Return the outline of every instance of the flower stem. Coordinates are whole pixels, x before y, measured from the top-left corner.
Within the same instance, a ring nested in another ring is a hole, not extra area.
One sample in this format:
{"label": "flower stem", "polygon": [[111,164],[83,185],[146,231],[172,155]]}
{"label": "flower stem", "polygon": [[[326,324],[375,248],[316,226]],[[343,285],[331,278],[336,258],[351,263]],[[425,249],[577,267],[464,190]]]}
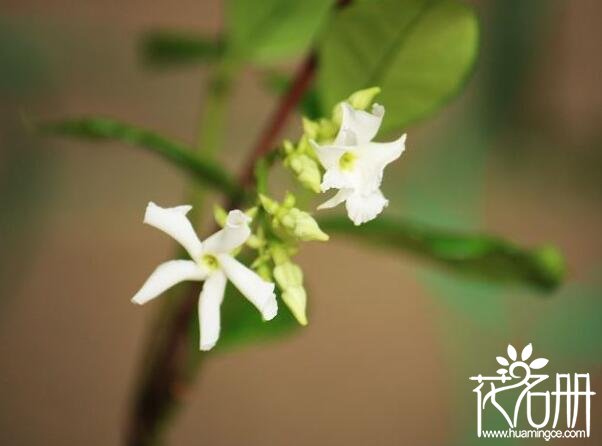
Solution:
{"label": "flower stem", "polygon": [[247,188],[253,184],[255,163],[262,157],[272,150],[276,149],[276,142],[279,135],[287,122],[290,115],[302,98],[305,92],[313,80],[317,64],[317,55],[312,51],[300,65],[292,82],[287,92],[281,99],[277,107],[274,111],[271,117],[246,161],[238,181],[243,187]]}

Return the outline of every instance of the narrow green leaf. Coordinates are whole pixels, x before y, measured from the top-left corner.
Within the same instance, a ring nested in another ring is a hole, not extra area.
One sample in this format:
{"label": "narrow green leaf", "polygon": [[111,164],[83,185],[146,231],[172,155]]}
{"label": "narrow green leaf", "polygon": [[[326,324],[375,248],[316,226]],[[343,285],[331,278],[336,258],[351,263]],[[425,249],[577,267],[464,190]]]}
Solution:
{"label": "narrow green leaf", "polygon": [[406,250],[447,267],[456,272],[464,273],[480,278],[494,281],[523,283],[545,290],[552,290],[560,284],[564,275],[564,259],[556,248],[549,246],[532,249],[523,249],[513,244],[494,237],[483,235],[470,235],[437,230],[428,226],[404,221],[395,221],[381,217],[365,225],[355,227],[343,216],[319,220],[320,227],[327,233],[336,233],[355,236],[362,240],[385,247]]}
{"label": "narrow green leaf", "polygon": [[478,46],[478,25],[476,17],[472,9],[454,0],[358,0],[337,14],[319,41],[319,58],[320,66],[318,87],[325,106],[329,108],[355,91],[367,87],[378,86],[383,89],[378,101],[386,106],[387,110],[383,124],[383,131],[404,128],[411,122],[432,113],[456,93],[464,83],[476,58]]}
{"label": "narrow green leaf", "polygon": [[227,0],[226,5],[226,25],[228,33],[230,50],[244,58],[259,63],[267,63],[298,55],[307,49],[322,22],[333,5],[333,1],[319,0],[292,1],[288,0]]}
{"label": "narrow green leaf", "polygon": [[107,118],[83,118],[51,123],[43,123],[36,127],[43,133],[48,134],[82,138],[95,141],[117,140],[125,143],[143,148],[160,155],[176,166],[182,169],[204,184],[220,191],[232,198],[239,197],[243,192],[226,171],[219,165],[208,159],[204,159],[201,155],[193,153],[191,149],[152,132],[145,130]]}
{"label": "narrow green leaf", "polygon": [[178,31],[160,30],[162,31],[150,31],[143,36],[141,44],[141,51],[144,62],[154,66],[164,66],[214,62],[224,51],[224,46],[221,40],[200,35]]}

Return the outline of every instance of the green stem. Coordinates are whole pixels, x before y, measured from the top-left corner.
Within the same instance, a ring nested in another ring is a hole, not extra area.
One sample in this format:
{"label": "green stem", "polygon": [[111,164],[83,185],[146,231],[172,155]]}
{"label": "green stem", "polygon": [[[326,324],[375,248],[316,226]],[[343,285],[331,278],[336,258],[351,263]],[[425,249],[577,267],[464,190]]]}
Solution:
{"label": "green stem", "polygon": [[[208,82],[208,91],[200,113],[196,150],[200,156],[212,160],[218,150],[223,144],[223,140],[226,118],[231,91],[231,87],[238,71],[238,64],[228,58],[224,58],[215,66]],[[204,206],[206,191],[192,183],[187,194],[189,202],[195,204],[190,216],[194,221],[199,218]]]}
{"label": "green stem", "polygon": [[238,64],[228,58],[224,58],[215,68],[209,82],[207,95],[200,117],[198,131],[197,143],[196,147],[198,152],[202,153],[207,157],[212,157],[222,142],[227,105],[230,95],[232,82],[238,70]]}

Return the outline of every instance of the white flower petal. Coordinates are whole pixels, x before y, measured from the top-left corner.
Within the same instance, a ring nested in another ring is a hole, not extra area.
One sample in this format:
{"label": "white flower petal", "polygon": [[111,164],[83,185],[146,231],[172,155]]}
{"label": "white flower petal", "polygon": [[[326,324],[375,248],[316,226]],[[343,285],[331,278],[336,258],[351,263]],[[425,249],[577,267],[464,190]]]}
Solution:
{"label": "white flower petal", "polygon": [[343,128],[339,132],[336,139],[336,143],[342,146],[356,146],[358,143],[357,137],[355,133],[348,129]]}
{"label": "white flower petal", "polygon": [[349,217],[355,225],[360,225],[373,219],[388,205],[388,200],[385,199],[381,191],[378,189],[369,194],[352,193],[346,200],[346,207]]}
{"label": "white flower petal", "polygon": [[200,350],[205,351],[209,350],[215,346],[220,334],[220,309],[223,301],[227,279],[224,273],[218,270],[211,274],[204,283],[199,299],[198,309],[199,313],[200,335]]}
{"label": "white flower petal", "polygon": [[253,271],[229,255],[225,254],[220,254],[218,258],[221,267],[228,278],[235,286],[261,313],[264,320],[270,320],[276,316],[278,308],[274,291],[275,285],[264,280]]}
{"label": "white flower petal", "polygon": [[349,140],[349,132],[355,136],[356,144],[363,144],[371,141],[376,135],[381,125],[384,114],[384,107],[374,103],[372,114],[362,110],[356,110],[346,102],[341,104],[343,114],[341,126],[334,143],[336,145],[343,145],[345,141]]}
{"label": "white flower petal", "polygon": [[250,218],[240,210],[231,210],[228,214],[224,228],[212,235],[203,242],[204,251],[214,253],[226,253],[230,252],[244,243],[252,233],[249,227]]}
{"label": "white flower petal", "polygon": [[321,210],[324,209],[329,209],[334,207],[346,200],[352,193],[354,191],[351,189],[344,189],[339,190],[333,197],[318,206],[317,209]]}
{"label": "white flower petal", "polygon": [[338,189],[347,188],[356,188],[360,183],[362,171],[356,171],[346,172],[336,169],[328,169],[324,174],[322,180],[321,187],[322,193],[332,188]]}
{"label": "white flower petal", "polygon": [[371,143],[359,149],[360,161],[382,170],[389,164],[399,158],[405,149],[405,143],[407,135],[404,133],[401,137],[394,141],[387,143]]}
{"label": "white flower petal", "polygon": [[202,250],[202,245],[186,215],[192,207],[188,205],[179,206],[170,208],[163,208],[150,201],[145,211],[144,223],[161,230],[169,235],[181,244],[193,259],[197,260],[201,254]]}
{"label": "white flower petal", "polygon": [[200,268],[195,262],[188,260],[172,260],[159,265],[149,277],[141,288],[131,300],[134,303],[141,305],[157,297],[162,293],[173,286],[183,281],[199,281],[203,280],[207,277],[207,273]]}
{"label": "white flower petal", "polygon": [[346,148],[337,146],[329,145],[318,145],[314,140],[310,141],[320,162],[325,169],[335,169],[339,167],[339,159],[347,150]]}

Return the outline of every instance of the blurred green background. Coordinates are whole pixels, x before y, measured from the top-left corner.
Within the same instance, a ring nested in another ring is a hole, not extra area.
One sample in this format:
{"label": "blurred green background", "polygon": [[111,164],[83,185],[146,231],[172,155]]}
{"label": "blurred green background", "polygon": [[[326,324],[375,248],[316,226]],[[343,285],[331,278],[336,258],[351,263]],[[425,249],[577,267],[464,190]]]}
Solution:
{"label": "blurred green background", "polygon": [[[482,22],[480,59],[466,90],[437,116],[409,127],[408,150],[385,177],[384,189],[392,204],[385,212],[424,221],[442,228],[487,231],[528,246],[552,242],[567,256],[568,282],[549,296],[521,288],[470,281],[433,268],[408,255],[377,251],[339,237],[326,245],[308,245],[299,256],[310,290],[310,326],[285,339],[222,354],[206,364],[184,410],[169,434],[170,444],[354,444],[411,445],[536,444],[537,440],[511,441],[477,440],[472,374],[495,372],[495,357],[504,353],[508,342],[520,348],[532,341],[536,355],[550,358],[549,372],[591,372],[595,391],[602,385],[602,327],[601,144],[602,94],[599,87],[602,5],[598,1],[473,1]],[[141,225],[143,209],[149,199],[166,205],[179,204],[185,188],[184,177],[152,155],[115,145],[35,138],[23,125],[22,115],[50,118],[95,114],[112,116],[192,142],[196,136],[207,71],[203,66],[157,71],[140,62],[139,37],[157,26],[218,33],[223,21],[220,1],[144,2],[138,0],[91,2],[25,0],[3,3],[0,19],[0,314],[0,445],[119,444],[147,327],[159,305],[138,309],[128,301],[150,270],[173,253],[170,240]],[[217,157],[235,170],[274,106],[274,94],[266,90],[261,69],[247,69],[233,87],[226,142]],[[594,396],[591,439],[563,441],[597,445],[602,441],[602,410]],[[289,135],[299,135],[299,120],[291,120]],[[281,68],[291,70],[294,59]]]}

